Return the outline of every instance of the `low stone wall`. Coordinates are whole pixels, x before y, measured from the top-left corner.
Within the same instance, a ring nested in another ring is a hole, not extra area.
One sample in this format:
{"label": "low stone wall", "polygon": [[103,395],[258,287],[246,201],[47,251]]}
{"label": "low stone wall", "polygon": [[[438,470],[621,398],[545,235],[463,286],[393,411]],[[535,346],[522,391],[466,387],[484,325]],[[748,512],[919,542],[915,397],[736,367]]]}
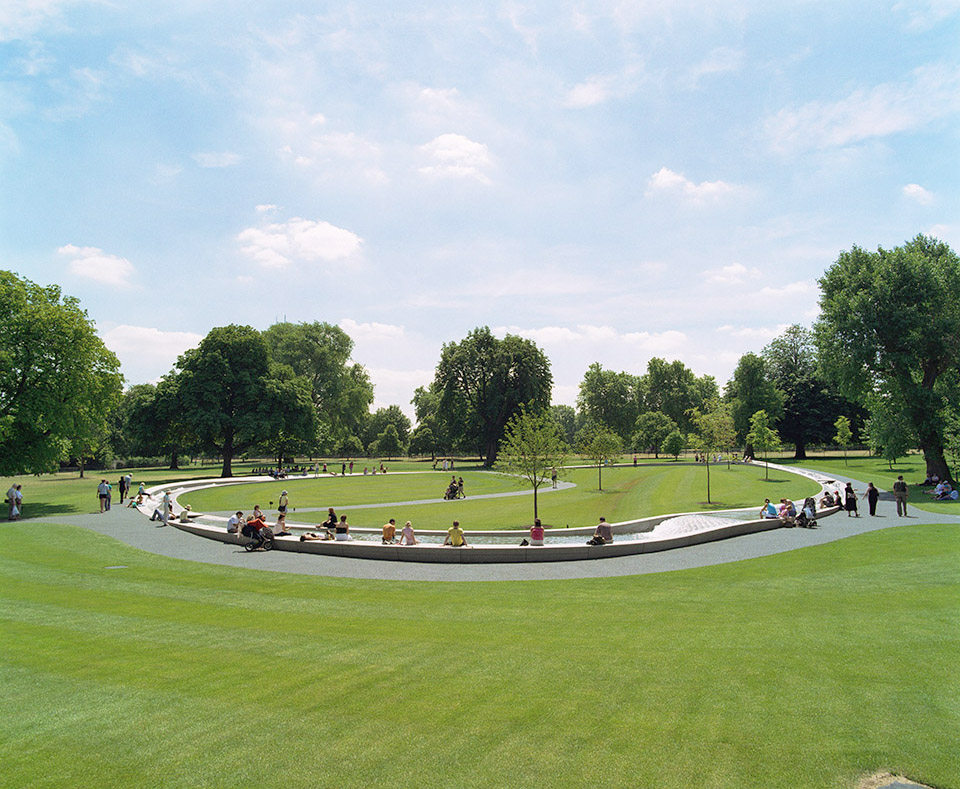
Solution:
{"label": "low stone wall", "polygon": [[[502,545],[474,545],[458,548],[433,544],[421,544],[413,546],[387,545],[365,540],[337,541],[302,541],[296,536],[275,538],[275,550],[383,561],[407,561],[433,563],[503,563],[573,561],[599,559],[664,551],[780,528],[784,525],[777,519],[763,519],[720,526],[716,528],[658,540],[623,540],[600,546],[565,544],[537,546]],[[246,542],[246,538],[227,532],[225,528],[197,523],[170,522],[182,530],[203,537],[239,546]],[[838,508],[818,512],[818,518],[835,513]],[[657,516],[658,522],[677,515]],[[573,530],[562,530],[568,534]]]}

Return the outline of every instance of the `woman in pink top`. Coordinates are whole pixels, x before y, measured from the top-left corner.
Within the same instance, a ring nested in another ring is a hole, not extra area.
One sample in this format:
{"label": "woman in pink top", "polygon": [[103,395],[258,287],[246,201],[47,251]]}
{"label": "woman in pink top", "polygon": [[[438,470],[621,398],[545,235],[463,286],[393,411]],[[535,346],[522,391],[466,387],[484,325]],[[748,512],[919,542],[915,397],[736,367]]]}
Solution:
{"label": "woman in pink top", "polygon": [[540,520],[538,517],[530,529],[530,544],[536,546],[542,546],[544,539],[544,530]]}

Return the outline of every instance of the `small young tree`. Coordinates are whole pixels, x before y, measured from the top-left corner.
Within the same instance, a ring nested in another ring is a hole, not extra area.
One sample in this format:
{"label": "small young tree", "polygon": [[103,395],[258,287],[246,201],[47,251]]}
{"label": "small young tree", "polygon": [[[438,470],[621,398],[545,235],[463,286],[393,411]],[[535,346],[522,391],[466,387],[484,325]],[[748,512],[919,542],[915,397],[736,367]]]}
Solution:
{"label": "small young tree", "polygon": [[872,453],[886,459],[891,472],[897,459],[906,455],[911,447],[917,446],[917,440],[911,424],[904,411],[902,400],[884,394],[876,394],[869,397],[867,401],[870,415],[865,424],[866,437]]}
{"label": "small young tree", "polygon": [[777,449],[780,445],[780,439],[777,431],[770,427],[770,418],[766,410],[762,409],[755,412],[750,419],[750,429],[746,436],[746,441],[753,446],[754,450],[760,451],[764,455],[765,467],[765,480],[769,480],[768,471],[767,452]]}
{"label": "small young tree", "polygon": [[710,456],[721,449],[731,446],[735,439],[735,430],[733,418],[728,404],[721,401],[717,397],[705,402],[704,409],[691,409],[689,413],[691,421],[695,429],[694,438],[697,448],[704,456],[706,463],[707,503],[711,503],[710,480]]}
{"label": "small young tree", "polygon": [[602,491],[602,467],[605,462],[618,456],[622,449],[622,444],[619,435],[604,427],[595,423],[586,426],[579,431],[577,438],[577,445],[579,451],[597,464],[598,470],[598,489]]}
{"label": "small young tree", "polygon": [[538,518],[538,488],[551,478],[552,467],[563,465],[565,444],[556,420],[549,410],[544,409],[537,412],[529,412],[525,405],[506,425],[504,437],[500,444],[497,466],[517,475],[528,481],[533,488],[534,519]]}
{"label": "small young tree", "polygon": [[847,465],[847,450],[852,438],[852,433],[849,419],[845,416],[839,416],[834,423],[836,430],[833,441],[843,447],[845,465]]}
{"label": "small young tree", "polygon": [[659,449],[667,455],[672,455],[676,460],[685,447],[685,439],[679,429],[675,429],[665,437]]}

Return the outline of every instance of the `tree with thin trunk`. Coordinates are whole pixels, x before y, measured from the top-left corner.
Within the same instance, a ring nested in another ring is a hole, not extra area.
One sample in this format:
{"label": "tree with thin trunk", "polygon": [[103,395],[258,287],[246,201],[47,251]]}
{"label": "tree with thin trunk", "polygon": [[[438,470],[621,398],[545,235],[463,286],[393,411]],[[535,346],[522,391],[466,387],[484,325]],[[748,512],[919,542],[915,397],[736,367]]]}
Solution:
{"label": "tree with thin trunk", "polygon": [[703,410],[696,408],[690,411],[690,420],[694,427],[694,439],[696,447],[704,456],[706,468],[707,504],[711,503],[710,476],[710,459],[711,455],[732,445],[735,439],[735,430],[733,418],[728,404],[721,401],[717,398],[712,398],[705,403]]}
{"label": "tree with thin trunk", "polygon": [[602,468],[604,464],[618,456],[622,450],[622,444],[619,436],[612,431],[596,423],[585,426],[578,434],[577,444],[580,452],[597,464],[598,472],[598,489],[602,492]]}
{"label": "tree with thin trunk", "polygon": [[746,437],[747,441],[752,445],[755,450],[759,450],[764,455],[765,471],[765,480],[769,480],[767,452],[777,449],[780,445],[780,439],[778,434],[770,425],[770,416],[764,409],[760,409],[751,416],[750,423],[750,429]]}
{"label": "tree with thin trunk", "polygon": [[554,416],[546,408],[535,412],[524,406],[507,424],[500,446],[497,466],[528,481],[533,489],[534,519],[538,518],[538,489],[551,478],[553,468],[563,465],[565,444]]}
{"label": "tree with thin trunk", "polygon": [[852,438],[852,433],[850,425],[850,420],[845,416],[839,416],[834,423],[836,430],[834,437],[834,442],[843,448],[845,467],[847,464],[847,450]]}

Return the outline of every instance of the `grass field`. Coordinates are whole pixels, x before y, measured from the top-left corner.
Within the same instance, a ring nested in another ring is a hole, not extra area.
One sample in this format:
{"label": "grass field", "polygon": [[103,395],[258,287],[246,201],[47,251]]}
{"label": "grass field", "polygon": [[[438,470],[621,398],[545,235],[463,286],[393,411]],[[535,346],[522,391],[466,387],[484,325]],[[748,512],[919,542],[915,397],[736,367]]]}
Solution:
{"label": "grass field", "polygon": [[[396,786],[853,787],[858,777],[881,769],[902,773],[940,788],[960,787],[955,733],[960,730],[960,527],[916,523],[775,556],[681,572],[592,580],[467,583],[382,582],[300,576],[199,564],[153,555],[77,527],[28,521],[3,525],[0,552],[0,787],[261,786]],[[704,494],[702,467],[642,466],[604,471],[604,494],[596,492],[596,470],[570,471],[579,488],[542,499],[577,493],[568,510],[592,522],[602,507],[696,509]],[[54,513],[96,510],[94,473],[87,480],[26,478],[27,504]],[[797,479],[764,482],[761,468],[711,469],[714,497],[727,506],[754,503],[779,485],[798,498]],[[877,465],[851,460],[803,462],[888,486]],[[495,509],[503,505],[529,507],[523,499],[488,500]],[[920,479],[909,461],[892,472]],[[139,474],[155,482],[172,476],[159,470]],[[175,478],[208,475],[194,467]]]}
{"label": "grass field", "polygon": [[[276,502],[282,489],[289,490],[291,508],[336,506],[338,514],[348,513],[351,526],[378,527],[392,516],[400,522],[410,519],[418,528],[431,529],[447,528],[452,519],[459,519],[466,529],[522,528],[532,523],[533,507],[531,496],[494,499],[472,499],[475,494],[523,490],[526,486],[504,475],[480,471],[463,471],[468,499],[425,504],[351,510],[349,506],[379,501],[388,502],[414,501],[440,497],[448,477],[441,472],[410,475],[400,474],[370,477],[334,477],[263,483],[204,490],[182,496],[181,503],[190,503],[195,511],[251,510],[256,502],[266,509],[270,501]],[[597,469],[565,469],[561,478],[576,484],[575,488],[539,495],[539,515],[547,527],[586,526],[595,524],[600,514],[613,522],[662,513],[758,506],[766,496],[776,501],[783,496],[801,499],[820,490],[816,484],[801,477],[776,472],[766,481],[763,469],[755,466],[711,467],[711,505],[706,503],[705,469],[701,466],[666,463],[604,469],[602,491],[598,489]],[[301,513],[292,510],[289,517],[294,521],[322,520],[323,512]]]}
{"label": "grass field", "polygon": [[393,583],[304,577],[202,565],[151,555],[75,527],[24,523],[9,527],[0,549],[0,783],[4,786],[454,786],[851,787],[857,776],[881,768],[899,771],[938,787],[960,787],[955,733],[960,729],[960,626],[960,529],[911,525],[767,558],[689,571],[610,579],[516,583]]}

